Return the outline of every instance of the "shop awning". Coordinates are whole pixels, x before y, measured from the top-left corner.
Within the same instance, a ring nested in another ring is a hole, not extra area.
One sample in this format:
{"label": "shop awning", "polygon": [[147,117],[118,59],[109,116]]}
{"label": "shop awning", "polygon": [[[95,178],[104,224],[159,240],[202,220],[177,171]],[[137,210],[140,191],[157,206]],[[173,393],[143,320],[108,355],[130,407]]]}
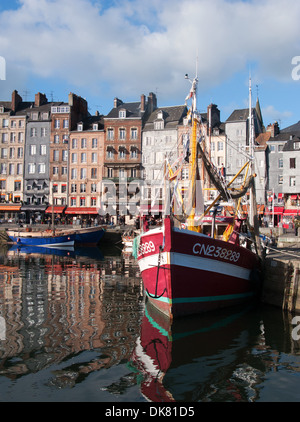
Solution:
{"label": "shop awning", "polygon": [[48,205],[23,205],[21,208],[22,213],[24,211],[40,212],[44,212],[46,210],[47,206]]}
{"label": "shop awning", "polygon": [[[284,210],[284,207],[276,207],[275,205],[274,209],[274,213],[275,215],[279,215],[283,214]],[[273,213],[273,212],[272,208],[266,208],[265,213],[265,215],[272,215]]]}
{"label": "shop awning", "polygon": [[98,212],[99,208],[91,207],[69,207],[65,210],[65,214],[98,214]]}
{"label": "shop awning", "polygon": [[[64,206],[54,206],[53,208],[53,212],[56,214],[61,214],[63,212],[66,207]],[[49,206],[46,210],[45,212],[48,213],[52,213],[52,206]]]}
{"label": "shop awning", "polygon": [[6,211],[15,212],[20,211],[21,207],[21,205],[11,205],[7,204],[5,205],[0,205],[0,211]]}
{"label": "shop awning", "polygon": [[300,208],[299,210],[295,209],[285,209],[284,211],[284,215],[291,215],[289,216],[295,215],[299,215],[300,217]]}
{"label": "shop awning", "polygon": [[297,200],[298,196],[297,194],[294,194],[289,197],[293,200]]}

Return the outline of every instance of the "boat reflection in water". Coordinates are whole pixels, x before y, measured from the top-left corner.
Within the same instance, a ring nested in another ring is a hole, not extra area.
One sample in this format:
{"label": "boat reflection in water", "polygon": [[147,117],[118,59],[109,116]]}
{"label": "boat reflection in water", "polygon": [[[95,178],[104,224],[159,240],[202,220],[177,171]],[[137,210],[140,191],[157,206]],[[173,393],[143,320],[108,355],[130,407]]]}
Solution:
{"label": "boat reflection in water", "polygon": [[133,267],[119,255],[103,255],[99,248],[57,248],[13,247],[0,257],[0,396],[2,400],[40,401],[49,400],[104,401],[110,398],[110,389],[118,388],[112,382],[110,377],[94,381],[96,385],[85,384],[88,376],[101,370],[112,371],[117,367],[121,370],[130,357],[139,333],[139,320],[143,311],[143,301],[139,299],[141,295],[141,284],[137,267]]}
{"label": "boat reflection in water", "polygon": [[18,245],[13,245],[8,252],[8,256],[20,255],[27,256],[32,256],[49,255],[53,255],[69,257],[87,257],[91,259],[102,260],[104,259],[103,253],[99,248],[95,247],[79,247],[69,246],[53,247],[49,248],[36,246]]}
{"label": "boat reflection in water", "polygon": [[224,311],[210,313],[200,316],[187,317],[173,321],[173,323],[147,301],[141,328],[141,333],[132,357],[132,364],[142,373],[141,392],[146,399],[155,402],[164,402],[229,401],[247,401],[257,398],[257,392],[252,386],[259,382],[261,372],[255,370],[248,360],[252,340],[259,339],[261,334],[259,321],[253,326],[253,321],[250,333],[247,321],[247,315],[249,308],[235,308]]}

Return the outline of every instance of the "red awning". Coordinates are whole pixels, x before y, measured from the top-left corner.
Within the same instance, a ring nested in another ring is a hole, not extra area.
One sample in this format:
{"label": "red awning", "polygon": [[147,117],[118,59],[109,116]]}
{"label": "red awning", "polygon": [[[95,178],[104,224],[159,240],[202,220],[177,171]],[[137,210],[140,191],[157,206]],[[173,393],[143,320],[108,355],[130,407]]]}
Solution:
{"label": "red awning", "polygon": [[98,208],[92,207],[70,207],[65,210],[65,214],[98,214]]}
{"label": "red awning", "polygon": [[283,197],[283,193],[279,193],[278,195],[278,199],[282,199]]}
{"label": "red awning", "polygon": [[[67,207],[63,206],[54,206],[53,208],[53,212],[57,214],[61,214],[64,210]],[[45,213],[52,213],[52,206],[50,206],[46,209]]]}
{"label": "red awning", "polygon": [[151,212],[163,211],[164,208],[162,204],[155,204],[151,206],[151,204],[145,205],[147,204],[142,204],[140,207],[140,211],[147,211]]}
{"label": "red awning", "polygon": [[284,215],[298,215],[296,214],[300,215],[300,208],[299,210],[295,209],[285,209],[284,211]]}
{"label": "red awning", "polygon": [[20,211],[21,207],[21,205],[1,205],[0,207],[0,211],[9,211],[13,212]]}
{"label": "red awning", "polygon": [[[274,214],[279,215],[283,214],[284,210],[284,207],[276,207],[275,205],[274,210]],[[273,213],[273,212],[272,208],[266,208],[265,213],[265,215],[272,215]]]}
{"label": "red awning", "polygon": [[293,196],[292,194],[290,198],[293,200],[297,200],[298,196],[297,194],[293,194]]}

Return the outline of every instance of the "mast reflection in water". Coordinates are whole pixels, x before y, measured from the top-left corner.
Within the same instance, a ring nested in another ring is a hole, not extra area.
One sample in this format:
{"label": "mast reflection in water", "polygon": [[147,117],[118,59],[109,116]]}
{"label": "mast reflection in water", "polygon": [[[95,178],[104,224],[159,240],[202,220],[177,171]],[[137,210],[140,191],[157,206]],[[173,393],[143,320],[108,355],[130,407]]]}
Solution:
{"label": "mast reflection in water", "polygon": [[148,304],[144,305],[143,291],[138,268],[133,258],[114,253],[109,255],[96,248],[55,252],[51,250],[21,250],[13,249],[3,252],[0,258],[0,401],[61,401],[142,402],[146,401],[163,402],[171,401],[186,402],[209,401],[300,401],[299,385],[300,343],[292,338],[292,316],[283,314],[280,310],[268,307],[236,308],[195,317],[182,318],[172,324]]}

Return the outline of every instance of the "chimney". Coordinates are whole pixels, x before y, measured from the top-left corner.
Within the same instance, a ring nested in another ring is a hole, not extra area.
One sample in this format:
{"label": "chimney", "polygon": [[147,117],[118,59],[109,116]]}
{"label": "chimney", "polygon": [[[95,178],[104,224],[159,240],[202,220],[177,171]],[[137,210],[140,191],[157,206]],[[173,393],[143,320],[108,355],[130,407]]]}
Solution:
{"label": "chimney", "polygon": [[148,98],[148,103],[149,113],[152,113],[157,107],[157,99],[156,95],[152,92],[150,92]]}
{"label": "chimney", "polygon": [[266,130],[266,131],[271,133],[271,137],[273,137],[279,134],[280,132],[279,126],[277,121],[272,124],[269,124]]}
{"label": "chimney", "polygon": [[14,90],[12,94],[11,108],[13,112],[16,112],[17,109],[19,104],[22,102],[22,98],[18,93],[18,91]]}
{"label": "chimney", "polygon": [[218,105],[212,104],[210,104],[207,109],[207,119],[208,119],[210,124],[210,128],[212,128],[216,125],[220,123],[220,111],[217,106]]}
{"label": "chimney", "polygon": [[39,92],[40,93],[35,94],[35,107],[38,107],[44,104],[47,104],[48,101],[46,95]]}
{"label": "chimney", "polygon": [[121,100],[116,97],[115,99],[114,97],[114,108],[116,108],[122,104],[123,104],[122,100]]}
{"label": "chimney", "polygon": [[99,117],[98,116],[100,115],[98,109],[95,113],[95,116]]}
{"label": "chimney", "polygon": [[141,96],[141,104],[140,108],[141,112],[145,112],[145,96],[143,93]]}

